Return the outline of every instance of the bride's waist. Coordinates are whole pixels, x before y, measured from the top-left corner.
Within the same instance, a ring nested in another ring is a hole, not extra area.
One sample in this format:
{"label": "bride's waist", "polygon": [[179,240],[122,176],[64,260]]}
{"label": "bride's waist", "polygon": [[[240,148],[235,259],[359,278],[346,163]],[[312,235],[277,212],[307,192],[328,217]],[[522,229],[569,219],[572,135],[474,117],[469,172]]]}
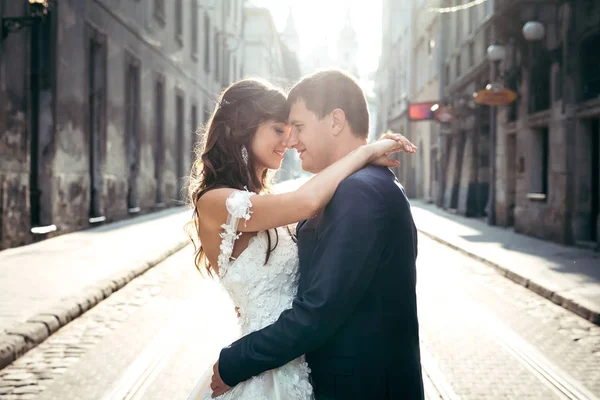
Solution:
{"label": "bride's waist", "polygon": [[250,309],[238,308],[239,316],[239,323],[245,334],[265,327],[275,322],[283,311],[284,311],[288,308],[275,309],[267,311],[263,309]]}

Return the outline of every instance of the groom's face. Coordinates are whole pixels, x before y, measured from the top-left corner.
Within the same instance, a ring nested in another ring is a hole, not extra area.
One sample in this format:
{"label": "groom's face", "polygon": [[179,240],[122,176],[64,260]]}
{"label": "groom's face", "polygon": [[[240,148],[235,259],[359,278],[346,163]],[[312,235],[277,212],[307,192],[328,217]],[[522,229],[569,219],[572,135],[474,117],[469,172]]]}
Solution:
{"label": "groom's face", "polygon": [[326,116],[320,120],[314,112],[308,110],[302,98],[293,104],[290,109],[289,121],[291,126],[291,132],[287,143],[287,147],[293,148],[297,151],[302,162],[302,169],[312,173],[317,173],[332,163],[332,148],[333,144],[332,137],[332,120],[330,115]]}

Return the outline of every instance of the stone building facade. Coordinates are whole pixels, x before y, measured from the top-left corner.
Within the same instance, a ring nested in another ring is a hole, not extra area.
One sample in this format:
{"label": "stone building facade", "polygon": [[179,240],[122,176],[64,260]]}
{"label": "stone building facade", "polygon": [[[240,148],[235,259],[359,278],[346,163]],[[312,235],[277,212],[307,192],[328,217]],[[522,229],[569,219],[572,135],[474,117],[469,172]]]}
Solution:
{"label": "stone building facade", "polygon": [[[509,50],[502,68],[505,84],[518,92],[518,101],[512,106],[503,107],[499,110],[497,123],[498,133],[496,214],[498,225],[513,226],[516,231],[556,242],[600,248],[600,181],[600,68],[600,4],[596,1],[578,0],[515,5],[514,1],[496,0],[494,27],[498,38]],[[539,21],[545,26],[545,35],[539,42],[528,42],[523,39],[522,27],[524,23],[532,20]]]}
{"label": "stone building facade", "polygon": [[[409,130],[402,123],[403,109],[398,103],[435,99],[433,88],[423,84],[423,44],[429,24],[421,19],[419,10],[426,8],[428,18],[433,18],[440,31],[436,45],[441,64],[439,80],[439,106],[447,106],[454,118],[439,125],[439,138],[429,140],[432,151],[413,158],[413,165],[404,163],[398,174],[412,196],[435,201],[439,206],[467,216],[488,218],[490,223],[512,228],[518,232],[561,243],[600,248],[600,68],[600,2],[580,0],[522,2],[515,0],[488,0],[484,2],[456,0],[441,0],[437,5],[424,0],[416,0],[411,4],[414,28],[411,41],[414,47],[409,75],[413,86],[409,96],[397,96],[396,87],[404,82],[402,66],[394,57],[394,49],[402,38],[393,31],[405,26],[397,12],[410,13],[393,2],[384,2],[383,47],[378,77],[378,101],[382,111],[378,122],[379,130],[392,129],[404,132],[422,149],[421,142],[428,135],[435,138],[422,122],[410,124]],[[474,94],[493,82],[517,92],[516,102],[493,108],[474,102]],[[533,21],[540,22],[544,28],[543,39],[526,41],[523,31],[524,24]],[[488,46],[499,44],[505,49],[505,58],[496,66],[487,57]],[[429,164],[421,161],[429,156]]]}
{"label": "stone building facade", "polygon": [[[377,72],[375,90],[378,104],[377,123],[377,132],[384,132],[389,129],[401,133],[412,139],[411,132],[411,125],[408,118],[408,108],[412,67],[412,1],[402,2],[391,0],[383,0],[382,39],[382,51]],[[394,170],[410,197],[415,197],[415,178],[414,159],[404,154],[398,155],[402,165]]]}
{"label": "stone building facade", "polygon": [[450,106],[454,116],[453,120],[441,127],[440,179],[437,202],[443,208],[456,210],[460,214],[468,216],[482,216],[487,203],[490,174],[489,145],[489,109],[485,106],[475,105],[473,101],[473,93],[484,88],[489,81],[489,64],[486,57],[488,47],[490,43],[490,20],[493,2],[489,1],[466,8],[448,12],[453,7],[459,7],[465,3],[459,0],[441,2],[442,13],[440,13],[442,32],[440,44],[443,60],[441,104]]}
{"label": "stone building facade", "polygon": [[[165,207],[183,204],[186,178],[191,164],[193,147],[198,140],[197,129],[208,118],[216,97],[225,85],[240,77],[243,45],[241,40],[243,0],[214,1],[210,0],[141,0],[124,2],[116,0],[87,0],[69,1],[53,0],[46,18],[34,27],[7,35],[0,46],[0,249],[26,244],[34,241]],[[1,18],[25,15],[24,1],[0,0]]]}
{"label": "stone building facade", "polygon": [[[410,103],[431,102],[438,102],[440,97],[440,83],[439,79],[440,63],[440,54],[437,48],[440,38],[440,14],[431,12],[430,8],[438,8],[441,0],[413,0],[413,29],[411,50],[412,54],[412,69],[410,89]],[[412,141],[418,146],[418,152],[413,156],[415,175],[415,197],[431,202],[436,198],[439,137],[440,126],[437,121],[412,121],[410,130]]]}
{"label": "stone building facade", "polygon": [[[271,13],[268,8],[248,6],[244,11],[244,37],[245,45],[243,73],[245,77],[258,77],[266,80],[285,90],[289,90],[300,78],[300,65],[296,54],[298,38],[291,12],[288,18],[286,27],[282,33],[278,32]],[[298,177],[301,170],[300,163],[296,150],[288,150],[285,154],[281,167],[274,176],[274,181],[279,182]],[[296,46],[295,50],[292,46]]]}
{"label": "stone building facade", "polygon": [[288,82],[285,76],[284,62],[281,39],[270,11],[266,8],[258,7],[247,7],[244,11],[244,33],[245,41],[244,68],[244,75],[248,77],[259,77],[278,85],[287,86]]}

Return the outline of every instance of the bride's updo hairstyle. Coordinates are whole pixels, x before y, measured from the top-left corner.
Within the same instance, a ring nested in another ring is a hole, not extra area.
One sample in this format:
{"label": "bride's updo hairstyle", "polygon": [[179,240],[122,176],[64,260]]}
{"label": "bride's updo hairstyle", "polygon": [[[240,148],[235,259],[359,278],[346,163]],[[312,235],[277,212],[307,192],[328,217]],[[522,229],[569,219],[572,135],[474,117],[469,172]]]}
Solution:
{"label": "bride's updo hairstyle", "polygon": [[[189,201],[194,208],[193,221],[195,232],[188,232],[195,247],[195,263],[199,271],[203,266],[211,276],[212,268],[199,241],[193,240],[198,238],[199,217],[196,205],[201,196],[210,190],[218,188],[231,188],[259,193],[269,192],[270,175],[267,169],[260,178],[256,174],[255,161],[251,149],[251,144],[259,126],[270,120],[287,124],[289,112],[284,92],[265,81],[254,79],[244,79],[233,84],[223,91],[208,122],[198,133],[202,138],[194,150],[195,158],[191,171],[188,192]],[[271,235],[268,234],[269,244],[265,262],[268,261],[271,251]],[[243,157],[243,149],[246,149],[247,157]]]}

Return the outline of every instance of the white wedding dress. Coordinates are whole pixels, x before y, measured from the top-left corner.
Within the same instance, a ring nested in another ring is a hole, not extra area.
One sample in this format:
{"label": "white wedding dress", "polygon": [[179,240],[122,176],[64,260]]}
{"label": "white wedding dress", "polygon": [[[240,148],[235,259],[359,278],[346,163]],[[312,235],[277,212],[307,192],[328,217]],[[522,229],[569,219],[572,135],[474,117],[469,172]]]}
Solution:
{"label": "white wedding dress", "polygon": [[[242,336],[258,330],[275,322],[283,311],[291,307],[293,298],[296,294],[299,262],[296,244],[286,229],[277,228],[278,240],[271,232],[271,247],[278,243],[265,264],[268,243],[267,232],[260,232],[250,240],[248,246],[234,261],[231,257],[235,241],[239,236],[237,230],[239,219],[251,219],[251,197],[253,193],[245,191],[236,191],[227,199],[226,204],[229,215],[227,221],[223,226],[222,240],[218,260],[220,281],[239,310],[240,315],[239,322]],[[309,368],[303,356],[281,367],[263,373],[239,384],[217,398],[226,400],[313,400],[313,391],[309,379]],[[212,374],[212,369],[200,379],[188,400],[211,400],[210,382]]]}

